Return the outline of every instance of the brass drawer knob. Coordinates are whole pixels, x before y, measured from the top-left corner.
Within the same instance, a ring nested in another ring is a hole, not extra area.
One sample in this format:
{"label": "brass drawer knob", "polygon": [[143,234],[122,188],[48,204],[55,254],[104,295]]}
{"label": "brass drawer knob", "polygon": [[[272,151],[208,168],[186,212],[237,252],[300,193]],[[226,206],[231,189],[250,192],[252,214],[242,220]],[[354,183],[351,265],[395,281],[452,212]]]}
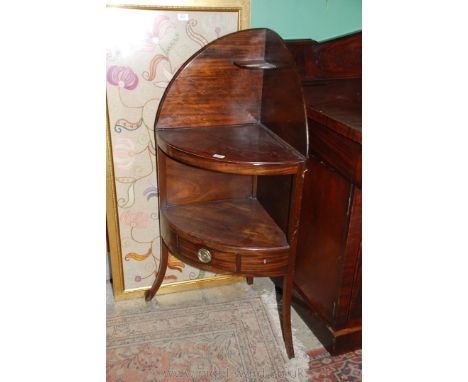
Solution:
{"label": "brass drawer knob", "polygon": [[198,250],[198,258],[201,262],[206,264],[211,262],[212,258],[211,254],[209,250],[204,248],[202,248]]}

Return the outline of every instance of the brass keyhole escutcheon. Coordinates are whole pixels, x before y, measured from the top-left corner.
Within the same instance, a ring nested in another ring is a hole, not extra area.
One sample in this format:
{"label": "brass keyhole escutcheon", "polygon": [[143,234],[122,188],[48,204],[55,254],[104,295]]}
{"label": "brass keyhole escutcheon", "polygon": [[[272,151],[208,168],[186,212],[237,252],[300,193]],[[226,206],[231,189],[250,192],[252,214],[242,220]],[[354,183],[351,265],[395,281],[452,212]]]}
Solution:
{"label": "brass keyhole escutcheon", "polygon": [[211,262],[212,258],[211,254],[209,250],[205,248],[202,248],[198,250],[198,258],[201,262],[206,264]]}

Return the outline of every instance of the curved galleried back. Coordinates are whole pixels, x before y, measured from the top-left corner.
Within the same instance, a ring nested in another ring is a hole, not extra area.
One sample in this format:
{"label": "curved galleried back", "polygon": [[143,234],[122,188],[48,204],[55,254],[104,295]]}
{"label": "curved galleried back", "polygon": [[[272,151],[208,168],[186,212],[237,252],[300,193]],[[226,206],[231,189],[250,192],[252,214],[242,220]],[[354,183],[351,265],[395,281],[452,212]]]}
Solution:
{"label": "curved galleried back", "polygon": [[209,126],[224,126],[261,124],[277,135],[307,157],[307,125],[300,79],[296,71],[295,64],[283,40],[273,31],[266,29],[250,29],[227,35],[218,39],[207,45],[189,59],[176,74],[167,89],[160,104],[155,124],[156,129],[179,128]]}

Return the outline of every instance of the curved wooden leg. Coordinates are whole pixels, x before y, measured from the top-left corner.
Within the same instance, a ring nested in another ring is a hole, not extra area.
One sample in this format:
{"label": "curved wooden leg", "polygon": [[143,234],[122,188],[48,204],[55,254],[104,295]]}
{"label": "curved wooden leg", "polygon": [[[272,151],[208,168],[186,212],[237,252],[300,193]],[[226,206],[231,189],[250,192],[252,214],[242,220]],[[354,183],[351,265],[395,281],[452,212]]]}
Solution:
{"label": "curved wooden leg", "polygon": [[289,275],[284,277],[283,282],[283,292],[282,315],[282,325],[283,337],[288,357],[290,359],[294,357],[294,352],[292,335],[291,326],[291,302],[292,288],[293,280],[291,275]]}
{"label": "curved wooden leg", "polygon": [[168,261],[168,249],[161,239],[161,255],[159,267],[158,272],[151,288],[145,292],[145,300],[148,301],[152,300],[152,299],[158,290],[164,278],[166,272]]}
{"label": "curved wooden leg", "polygon": [[253,283],[253,277],[246,277],[246,281],[248,285],[252,285]]}

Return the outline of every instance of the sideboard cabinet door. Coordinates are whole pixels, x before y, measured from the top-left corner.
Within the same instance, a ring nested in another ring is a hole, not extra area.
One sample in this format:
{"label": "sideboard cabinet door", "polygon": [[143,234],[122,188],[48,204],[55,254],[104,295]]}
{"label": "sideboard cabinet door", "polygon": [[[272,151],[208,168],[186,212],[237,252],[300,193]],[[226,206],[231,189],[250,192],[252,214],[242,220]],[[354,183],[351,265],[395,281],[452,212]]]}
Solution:
{"label": "sideboard cabinet door", "polygon": [[348,215],[350,199],[353,187],[351,183],[332,168],[315,158],[310,158],[308,164],[304,187],[300,229],[298,254],[296,260],[296,266],[295,285],[318,314],[332,326],[335,322],[335,316],[338,312],[337,300],[342,282],[341,277],[341,268],[343,260],[344,245],[348,231]]}
{"label": "sideboard cabinet door", "polygon": [[[343,245],[343,254],[340,259],[339,273],[341,274],[334,320],[334,325],[335,329],[341,329],[352,326],[360,322],[361,316],[360,307],[361,309],[361,248],[362,226],[362,191],[353,185],[352,190],[350,210],[348,212],[349,217],[347,233]],[[350,315],[354,315],[353,319]]]}

